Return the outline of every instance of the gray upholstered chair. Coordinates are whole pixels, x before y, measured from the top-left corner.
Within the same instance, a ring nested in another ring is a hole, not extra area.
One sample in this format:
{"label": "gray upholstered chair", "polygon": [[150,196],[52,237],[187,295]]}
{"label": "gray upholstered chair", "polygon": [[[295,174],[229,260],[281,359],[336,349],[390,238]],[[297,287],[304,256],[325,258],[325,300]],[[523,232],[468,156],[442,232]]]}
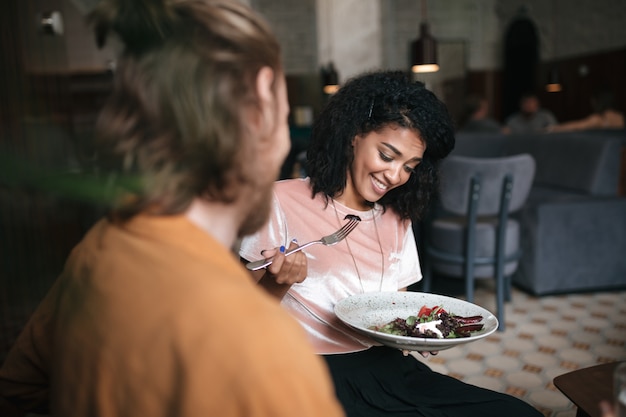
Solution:
{"label": "gray upholstered chair", "polygon": [[504,301],[510,300],[511,275],[515,272],[521,255],[519,222],[509,215],[520,209],[527,199],[535,173],[535,161],[529,154],[494,158],[479,158],[460,156],[450,156],[441,163],[440,207],[427,224],[425,231],[426,253],[424,273],[423,291],[430,292],[433,272],[447,276],[465,278],[465,298],[472,303],[474,292],[474,280],[492,278],[496,280],[496,305],[499,330],[504,330]]}

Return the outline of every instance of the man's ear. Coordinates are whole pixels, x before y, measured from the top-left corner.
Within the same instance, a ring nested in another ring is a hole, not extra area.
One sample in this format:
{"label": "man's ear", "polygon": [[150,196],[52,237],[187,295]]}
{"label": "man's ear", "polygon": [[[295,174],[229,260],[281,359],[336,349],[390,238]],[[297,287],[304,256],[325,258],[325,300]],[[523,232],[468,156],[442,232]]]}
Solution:
{"label": "man's ear", "polygon": [[270,67],[265,66],[260,69],[256,77],[256,93],[259,101],[258,110],[253,110],[254,115],[253,118],[255,126],[256,134],[260,140],[256,142],[256,146],[265,146],[274,144],[272,135],[276,122],[276,96],[274,90],[275,73]]}
{"label": "man's ear", "polygon": [[[270,67],[264,66],[258,71],[256,79],[256,88],[257,96],[259,99],[259,118],[257,119],[259,124],[258,128],[263,132],[269,133],[275,122],[275,96],[273,88],[273,84],[275,80],[275,73]],[[263,138],[265,135],[261,135]]]}
{"label": "man's ear", "polygon": [[257,74],[256,83],[257,95],[262,103],[263,104],[267,104],[272,103],[274,99],[274,95],[272,87],[275,79],[274,71],[269,67],[266,66],[261,68]]}

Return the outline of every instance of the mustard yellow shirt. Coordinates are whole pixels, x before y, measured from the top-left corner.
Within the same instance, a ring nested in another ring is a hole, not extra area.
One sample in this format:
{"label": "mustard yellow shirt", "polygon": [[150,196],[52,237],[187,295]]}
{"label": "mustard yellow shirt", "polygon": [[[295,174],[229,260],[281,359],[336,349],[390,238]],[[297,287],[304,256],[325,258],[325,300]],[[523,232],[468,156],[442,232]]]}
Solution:
{"label": "mustard yellow shirt", "polygon": [[276,302],[254,283],[231,252],[182,216],[164,217],[139,216],[123,226],[115,226],[104,219],[94,226],[69,257],[64,271],[28,323],[0,370],[0,395],[25,409],[45,409],[49,401],[53,416],[137,417],[246,416],[342,416],[343,412],[337,402],[324,362],[312,352],[300,327]]}

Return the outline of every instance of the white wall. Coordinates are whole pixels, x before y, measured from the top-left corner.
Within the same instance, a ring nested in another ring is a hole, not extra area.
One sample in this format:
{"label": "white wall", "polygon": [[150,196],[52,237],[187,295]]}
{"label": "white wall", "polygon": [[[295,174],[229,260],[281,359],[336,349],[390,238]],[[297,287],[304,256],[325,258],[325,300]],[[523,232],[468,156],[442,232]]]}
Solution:
{"label": "white wall", "polygon": [[[504,34],[508,25],[518,14],[522,7],[526,8],[530,17],[536,22],[540,38],[540,54],[542,61],[622,48],[626,45],[626,1],[620,0],[427,0],[427,13],[432,35],[441,42],[466,43],[466,67],[470,70],[499,69],[502,64]],[[333,14],[333,54],[339,54],[338,63],[340,72],[347,75],[374,67],[408,69],[408,44],[418,37],[419,25],[422,19],[422,3],[418,0],[317,0],[319,5],[331,2],[333,9],[342,12]],[[318,12],[318,26],[324,27],[325,14]],[[320,47],[320,60],[324,57],[324,49]]]}
{"label": "white wall", "polygon": [[322,65],[326,65],[329,61],[333,62],[338,70],[341,82],[358,73],[368,70],[381,68],[382,59],[381,46],[381,35],[380,0],[316,0],[317,10],[318,62]]}
{"label": "white wall", "polygon": [[[408,43],[417,37],[422,14],[420,0],[241,0],[251,5],[268,19],[278,35],[284,51],[287,73],[314,73],[332,57],[343,79],[367,69],[384,68],[406,69],[408,65]],[[540,48],[542,60],[569,57],[626,47],[626,0],[427,0],[428,19],[432,34],[442,43],[465,44],[465,58],[467,70],[500,69],[502,58],[502,41],[506,27],[524,5],[537,24],[541,43]],[[104,68],[114,51],[96,51],[91,33],[83,27],[80,4],[92,4],[95,0],[64,0],[66,4],[66,35],[70,68],[87,69]]]}

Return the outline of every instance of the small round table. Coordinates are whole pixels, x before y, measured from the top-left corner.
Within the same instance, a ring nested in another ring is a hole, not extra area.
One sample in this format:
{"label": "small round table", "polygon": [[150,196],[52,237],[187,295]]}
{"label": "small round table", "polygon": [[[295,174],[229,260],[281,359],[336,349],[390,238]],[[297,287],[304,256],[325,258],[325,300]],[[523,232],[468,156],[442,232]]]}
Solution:
{"label": "small round table", "polygon": [[569,399],[577,406],[577,417],[601,417],[599,405],[600,401],[613,401],[613,374],[614,370],[621,361],[588,367],[574,371],[555,377],[553,381],[555,386]]}

